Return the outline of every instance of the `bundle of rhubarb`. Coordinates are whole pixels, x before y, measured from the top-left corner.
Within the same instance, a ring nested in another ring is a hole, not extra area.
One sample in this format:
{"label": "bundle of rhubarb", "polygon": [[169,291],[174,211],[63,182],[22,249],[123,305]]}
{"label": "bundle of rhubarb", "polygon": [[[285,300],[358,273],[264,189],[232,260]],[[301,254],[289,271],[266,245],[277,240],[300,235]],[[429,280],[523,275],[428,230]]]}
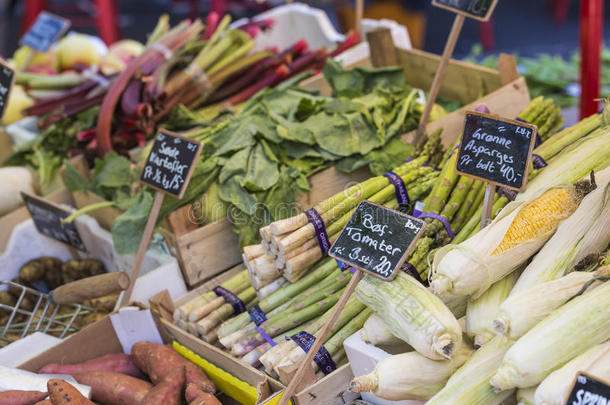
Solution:
{"label": "bundle of rhubarb", "polygon": [[[233,292],[228,294],[217,287],[214,291],[202,295],[177,308],[174,314],[175,323],[181,328],[193,331],[208,342],[222,345],[233,355],[254,366],[264,365],[265,369],[270,375],[279,376],[286,382],[290,377],[281,372],[283,367],[298,363],[305,357],[306,353],[303,343],[311,342],[329,318],[331,312],[351,277],[350,272],[341,272],[335,261],[326,259],[320,262],[304,277],[294,283],[287,283],[263,299],[245,298],[243,293],[253,287],[245,287],[248,277],[246,272],[239,273],[218,287]],[[350,299],[324,344],[324,349],[321,353],[325,361],[313,364],[317,371],[321,366],[324,375],[346,362],[343,340],[360,329],[371,313],[355,299]],[[243,312],[237,311],[236,298],[241,302]]]}
{"label": "bundle of rhubarb", "polygon": [[129,64],[111,85],[103,101],[97,126],[97,142],[102,154],[114,148],[114,139],[122,133],[125,122],[132,123],[146,137],[151,135],[175,107],[182,105],[189,109],[213,102],[223,102],[223,106],[228,107],[245,101],[264,88],[275,86],[283,80],[306,70],[319,70],[328,56],[336,55],[356,43],[359,38],[355,35],[349,36],[345,43],[329,55],[325,49],[310,51],[302,40],[280,53],[274,50],[250,52],[256,43],[252,37],[257,31],[252,29],[259,24],[266,25],[266,21],[251,23],[232,29],[228,28],[231,19],[228,15],[219,20],[215,13],[209,13],[206,27],[199,20],[182,23],[173,28],[169,27],[166,16],[162,18],[151,36],[155,38],[141,55]]}

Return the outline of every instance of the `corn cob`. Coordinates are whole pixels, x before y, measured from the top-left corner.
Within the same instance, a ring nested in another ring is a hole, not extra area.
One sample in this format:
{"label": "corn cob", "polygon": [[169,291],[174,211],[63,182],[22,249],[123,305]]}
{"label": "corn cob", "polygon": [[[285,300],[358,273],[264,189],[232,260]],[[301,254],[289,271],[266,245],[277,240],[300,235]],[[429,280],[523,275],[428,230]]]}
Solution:
{"label": "corn cob", "polygon": [[392,401],[407,400],[427,400],[442,389],[453,372],[464,364],[473,353],[473,349],[462,343],[451,360],[431,360],[416,352],[405,353],[391,356],[384,359],[376,365],[374,371],[369,374],[353,378],[348,389],[355,393],[370,392],[383,399]]}
{"label": "corn cob", "polygon": [[596,174],[596,180],[600,187],[586,196],[574,214],[559,225],[557,231],[534,258],[524,271],[510,295],[516,294],[537,285],[560,277],[569,272],[574,265],[590,254],[598,254],[610,244],[610,232],[606,231],[610,228],[610,197],[609,193],[610,169],[606,169]]}
{"label": "corn cob", "polygon": [[517,339],[526,333],[539,322],[570,299],[587,287],[589,291],[600,285],[601,281],[595,282],[596,278],[608,276],[610,272],[610,267],[604,267],[593,273],[583,272],[574,272],[561,278],[544,283],[511,295],[501,304],[493,323],[493,327],[496,333],[505,335],[512,339]]}
{"label": "corn cob", "polygon": [[490,286],[517,268],[546,243],[561,221],[572,214],[586,194],[595,186],[593,182],[582,181],[574,185],[558,186],[545,191],[539,196],[525,203],[516,202],[507,206],[494,221],[475,236],[460,244],[439,249],[435,255],[430,286],[433,292],[444,297],[472,295],[476,298]]}
{"label": "corn cob", "polygon": [[473,339],[475,348],[480,347],[492,339],[495,335],[493,328],[497,312],[503,302],[508,296],[518,277],[520,271],[515,271],[495,283],[485,292],[478,298],[469,300],[466,315],[466,333]]}
{"label": "corn cob", "polygon": [[499,404],[513,394],[514,390],[508,390],[501,393],[495,393],[489,383],[489,378],[497,369],[512,342],[501,335],[496,337],[476,351],[470,359],[450,377],[445,387],[429,400],[425,405],[439,405],[456,404],[480,405]]}
{"label": "corn cob", "polygon": [[361,338],[364,342],[372,344],[376,346],[385,345],[391,346],[396,345],[405,344],[404,342],[396,337],[392,334],[382,318],[376,314],[372,314],[366,321],[360,331]]}
{"label": "corn cob", "polygon": [[580,354],[584,352],[587,348],[607,340],[610,335],[610,317],[608,316],[610,291],[610,282],[606,282],[592,291],[576,298],[561,307],[535,326],[515,343],[507,352],[499,368],[489,381],[497,391],[507,390],[516,387],[524,388],[538,384],[553,371]]}
{"label": "corn cob", "polygon": [[535,392],[535,401],[537,404],[552,405],[562,405],[566,404],[571,388],[576,377],[579,372],[584,372],[593,377],[606,382],[610,377],[610,342],[606,342],[591,348],[564,365],[564,366],[552,373],[542,381]]}
{"label": "corn cob", "polygon": [[440,300],[413,278],[400,272],[393,282],[385,282],[368,276],[361,280],[356,289],[356,297],[383,318],[386,324],[394,335],[406,342],[423,355],[433,360],[450,359],[462,339],[460,326],[454,316]]}

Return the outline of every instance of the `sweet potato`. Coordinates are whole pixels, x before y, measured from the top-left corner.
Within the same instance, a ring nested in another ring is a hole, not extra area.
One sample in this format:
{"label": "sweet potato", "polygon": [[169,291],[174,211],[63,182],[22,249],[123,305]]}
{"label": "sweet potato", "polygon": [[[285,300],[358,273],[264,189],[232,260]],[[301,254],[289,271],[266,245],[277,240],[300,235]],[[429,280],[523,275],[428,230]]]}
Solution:
{"label": "sweet potato", "polygon": [[45,399],[47,400],[43,400],[35,403],[34,405],[53,405],[53,404],[50,399]]}
{"label": "sweet potato", "polygon": [[151,405],[180,405],[181,403],[182,394],[185,383],[185,366],[178,366],[167,375],[166,375],[162,381],[150,390],[146,396],[142,399],[142,404]]}
{"label": "sweet potato", "polygon": [[185,399],[189,405],[222,405],[222,403],[212,394],[205,392],[198,388],[195,384],[190,383],[186,385],[185,395]]}
{"label": "sweet potato", "polygon": [[129,355],[121,353],[115,353],[88,360],[84,362],[76,364],[64,364],[64,365],[53,363],[45,366],[39,370],[39,373],[54,374],[79,374],[96,371],[110,371],[129,375],[138,378],[144,378],[143,374],[135,365]]}
{"label": "sweet potato", "polygon": [[48,396],[48,393],[44,392],[36,391],[9,390],[7,391],[0,392],[0,405],[32,405],[37,402],[42,400]]}
{"label": "sweet potato", "polygon": [[74,378],[80,383],[91,387],[91,393],[92,399],[105,405],[139,405],[142,400],[151,389],[152,385],[146,381],[127,375],[114,372],[104,371],[96,371],[79,374],[73,374]]}
{"label": "sweet potato", "polygon": [[52,405],[96,405],[85,397],[74,387],[70,384],[60,379],[51,379],[47,382],[47,386]]}
{"label": "sweet potato", "polygon": [[133,345],[131,356],[137,367],[147,374],[154,384],[158,383],[175,368],[180,366],[184,366],[186,371],[185,379],[187,384],[192,383],[196,385],[203,391],[211,393],[215,393],[215,387],[213,382],[209,380],[203,370],[198,366],[183,357],[170,347],[160,344],[143,341]]}

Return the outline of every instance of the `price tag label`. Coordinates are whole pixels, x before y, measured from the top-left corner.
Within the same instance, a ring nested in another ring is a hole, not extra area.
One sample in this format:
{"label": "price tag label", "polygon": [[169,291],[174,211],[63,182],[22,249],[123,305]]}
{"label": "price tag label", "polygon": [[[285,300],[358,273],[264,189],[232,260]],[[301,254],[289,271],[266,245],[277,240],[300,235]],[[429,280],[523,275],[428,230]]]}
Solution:
{"label": "price tag label", "polygon": [[467,112],[456,168],[458,173],[517,191],[521,191],[525,188],[527,181],[527,176],[537,130],[537,126],[513,120],[503,119],[494,115],[472,112]]}
{"label": "price tag label", "polygon": [[610,404],[610,385],[600,381],[584,373],[579,373],[576,378],[573,387],[565,405],[606,404]]}
{"label": "price tag label", "polygon": [[12,69],[0,58],[0,121],[3,116],[7,106],[10,93],[14,80],[14,70]]}
{"label": "price tag label", "polygon": [[387,281],[393,280],[401,266],[423,232],[425,225],[424,221],[399,212],[365,200],[360,203],[337,239],[329,251],[330,256],[353,267]]}
{"label": "price tag label", "polygon": [[142,171],[140,181],[160,191],[180,199],[183,195],[202,148],[202,143],[173,133],[165,131],[160,131],[156,136],[150,153]]}
{"label": "price tag label", "polygon": [[67,31],[70,26],[70,21],[54,14],[43,11],[38,16],[34,23],[21,39],[20,44],[27,46],[39,52],[46,52],[55,41],[56,41]]}
{"label": "price tag label", "polygon": [[71,213],[61,208],[42,199],[22,192],[22,197],[38,231],[43,234],[85,252],[86,250],[74,222],[68,223],[62,223],[63,219],[67,218]]}
{"label": "price tag label", "polygon": [[437,7],[443,8],[465,16],[471,18],[481,21],[488,21],[498,2],[498,0],[433,0],[432,4]]}

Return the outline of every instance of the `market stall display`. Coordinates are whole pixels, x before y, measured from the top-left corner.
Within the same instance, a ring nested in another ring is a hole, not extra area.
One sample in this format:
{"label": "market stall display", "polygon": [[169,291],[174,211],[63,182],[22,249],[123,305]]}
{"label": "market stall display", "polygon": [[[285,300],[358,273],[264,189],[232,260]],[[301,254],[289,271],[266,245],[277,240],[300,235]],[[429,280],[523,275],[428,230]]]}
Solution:
{"label": "market stall display", "polygon": [[[236,21],[215,13],[171,25],[168,15],[161,16],[144,44],[127,39],[105,48],[92,37],[59,29],[42,49],[29,39],[0,70],[3,123],[17,129],[11,136],[19,146],[5,163],[0,223],[11,235],[0,258],[0,341],[8,344],[0,350],[10,361],[42,332],[65,339],[49,350],[40,350],[16,369],[0,366],[0,403],[55,404],[67,403],[204,405],[278,403],[339,405],[359,397],[378,404],[560,404],[587,392],[601,399],[610,377],[608,362],[610,275],[610,106],[566,128],[560,106],[543,91],[532,100],[511,56],[500,56],[497,71],[449,59],[465,14],[486,19],[497,2],[486,1],[487,12],[438,0],[458,14],[443,57],[393,46],[389,30],[367,34],[371,56],[341,64],[336,57],[361,44],[361,33],[349,32],[325,45],[270,33],[273,13]],[[378,250],[393,257],[373,264]],[[521,179],[498,179],[512,169]],[[488,168],[506,164],[499,174]]]}

